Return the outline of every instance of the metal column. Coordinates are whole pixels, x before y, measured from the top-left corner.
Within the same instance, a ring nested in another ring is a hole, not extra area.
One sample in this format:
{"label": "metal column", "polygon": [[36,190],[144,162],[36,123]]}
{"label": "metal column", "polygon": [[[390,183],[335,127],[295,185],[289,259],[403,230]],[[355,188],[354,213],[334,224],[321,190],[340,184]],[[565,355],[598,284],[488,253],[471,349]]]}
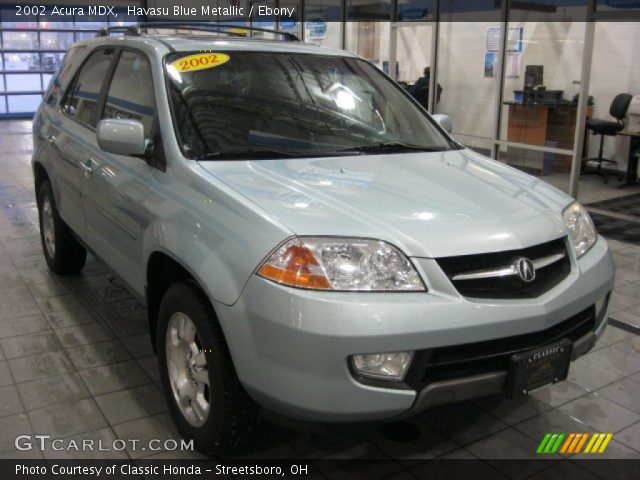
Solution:
{"label": "metal column", "polygon": [[[595,21],[592,20],[591,15],[592,9],[589,13],[589,18],[585,25],[585,35],[582,58],[582,64],[578,104],[577,108],[575,134],[569,186],[569,193],[572,197],[577,198],[581,166],[581,161],[584,154],[583,150],[585,133],[586,116],[588,107],[588,96],[593,53],[593,47],[595,32]],[[589,5],[590,10],[593,5],[594,1],[592,0]]]}
{"label": "metal column", "polygon": [[435,14],[432,23],[432,29],[430,71],[430,79],[428,105],[428,110],[431,114],[436,113],[437,103],[437,96],[438,54],[440,23],[440,0],[435,0]]}

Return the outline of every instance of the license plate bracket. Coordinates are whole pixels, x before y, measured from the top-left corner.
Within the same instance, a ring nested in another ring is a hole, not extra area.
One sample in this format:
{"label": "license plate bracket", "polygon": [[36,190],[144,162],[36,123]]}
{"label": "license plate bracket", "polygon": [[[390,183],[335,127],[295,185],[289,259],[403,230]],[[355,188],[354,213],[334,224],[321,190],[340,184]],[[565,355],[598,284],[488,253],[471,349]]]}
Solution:
{"label": "license plate bracket", "polygon": [[507,375],[505,395],[509,398],[516,398],[527,394],[548,384],[556,383],[567,378],[572,354],[573,342],[567,338],[549,345],[511,356],[510,367]]}

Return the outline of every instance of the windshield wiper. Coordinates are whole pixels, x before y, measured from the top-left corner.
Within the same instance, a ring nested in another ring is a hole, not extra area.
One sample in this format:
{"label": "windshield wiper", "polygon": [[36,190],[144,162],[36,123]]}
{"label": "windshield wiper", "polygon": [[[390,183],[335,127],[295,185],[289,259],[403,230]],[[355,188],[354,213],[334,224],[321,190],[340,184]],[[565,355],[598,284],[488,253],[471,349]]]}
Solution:
{"label": "windshield wiper", "polygon": [[319,151],[290,151],[274,149],[249,149],[241,151],[221,152],[212,152],[194,157],[194,160],[200,161],[207,160],[245,160],[268,159],[291,158],[308,158],[334,156],[355,155],[359,152],[355,150]]}
{"label": "windshield wiper", "polygon": [[411,151],[416,152],[436,152],[449,150],[450,148],[442,146],[432,146],[434,147],[407,144],[398,142],[391,142],[387,143],[382,143],[352,147],[340,151],[352,152],[371,153],[387,153]]}
{"label": "windshield wiper", "polygon": [[288,157],[297,157],[301,154],[297,152],[273,149],[246,149],[248,150],[224,152],[213,152],[197,156],[193,159],[198,160],[225,160],[256,159],[274,159]]}

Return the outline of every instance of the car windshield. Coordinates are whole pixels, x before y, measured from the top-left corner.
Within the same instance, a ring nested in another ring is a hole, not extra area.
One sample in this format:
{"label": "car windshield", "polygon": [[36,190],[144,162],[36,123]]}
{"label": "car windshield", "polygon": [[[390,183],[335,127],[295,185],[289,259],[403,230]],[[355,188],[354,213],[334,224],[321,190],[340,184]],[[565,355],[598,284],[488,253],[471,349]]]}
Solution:
{"label": "car windshield", "polygon": [[294,53],[276,53],[237,51],[216,51],[207,53],[180,53],[167,56],[166,66],[170,100],[176,129],[184,153],[188,158],[205,159],[277,158],[302,156],[349,155],[414,151],[442,151],[459,147],[443,135],[422,110],[414,104],[406,94],[375,67],[365,61],[354,58]]}

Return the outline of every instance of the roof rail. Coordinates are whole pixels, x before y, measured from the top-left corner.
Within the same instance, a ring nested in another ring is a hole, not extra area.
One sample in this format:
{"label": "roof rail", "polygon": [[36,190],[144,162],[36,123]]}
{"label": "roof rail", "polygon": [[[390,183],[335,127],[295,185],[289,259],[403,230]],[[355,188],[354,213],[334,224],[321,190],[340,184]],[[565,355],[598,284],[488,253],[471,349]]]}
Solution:
{"label": "roof rail", "polygon": [[232,25],[224,23],[206,22],[149,22],[135,25],[121,26],[112,26],[100,29],[96,34],[96,37],[107,37],[113,32],[123,31],[126,36],[139,36],[146,32],[147,28],[162,29],[187,30],[210,32],[217,32],[233,36],[246,37],[244,33],[235,30],[242,30],[269,33],[280,35],[287,41],[300,41],[297,35],[285,31],[265,28],[240,25]]}

